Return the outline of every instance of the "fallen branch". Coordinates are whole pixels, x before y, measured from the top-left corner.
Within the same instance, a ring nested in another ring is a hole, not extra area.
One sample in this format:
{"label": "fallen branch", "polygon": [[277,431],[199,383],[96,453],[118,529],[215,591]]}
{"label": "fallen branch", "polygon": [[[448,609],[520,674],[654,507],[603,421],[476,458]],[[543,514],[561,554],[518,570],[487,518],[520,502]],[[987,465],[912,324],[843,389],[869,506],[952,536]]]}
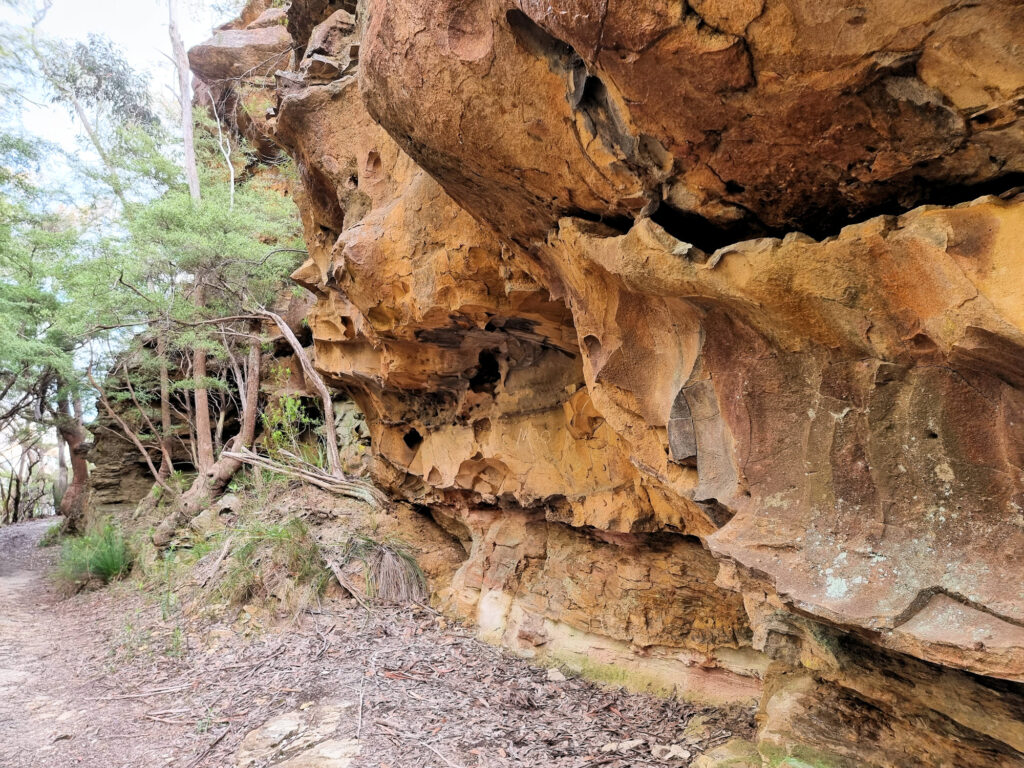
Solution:
{"label": "fallen branch", "polygon": [[202,762],[208,755],[232,729],[230,725],[209,744],[203,752],[190,762],[188,768],[194,768]]}
{"label": "fallen branch", "polygon": [[184,685],[152,690],[135,694],[128,694],[112,696],[98,697],[92,697],[85,699],[92,701],[107,701],[129,699],[144,698],[169,693],[173,693],[185,690],[193,686],[191,684]]}
{"label": "fallen branch", "polygon": [[370,612],[371,608],[366,602],[358,593],[354,587],[345,576],[337,562],[326,553],[322,556],[341,587],[347,591],[365,611]]}
{"label": "fallen branch", "polygon": [[228,552],[230,546],[233,540],[233,536],[228,536],[223,547],[216,560],[211,571],[206,577],[200,586],[205,587],[210,580],[216,575],[219,570],[221,564]]}
{"label": "fallen branch", "polygon": [[288,342],[299,361],[306,379],[312,383],[321,397],[324,413],[325,442],[330,472],[333,477],[345,479],[342,471],[334,420],[333,401],[331,394],[319,373],[315,368],[298,339],[281,316],[269,310],[260,310],[256,313],[274,322],[282,335]]}
{"label": "fallen branch", "polygon": [[225,450],[221,455],[252,466],[260,467],[279,474],[297,479],[338,495],[362,501],[378,509],[384,509],[387,504],[387,497],[370,483],[361,480],[340,478],[310,465],[303,467],[287,465],[255,453],[247,448],[242,447],[237,450]]}

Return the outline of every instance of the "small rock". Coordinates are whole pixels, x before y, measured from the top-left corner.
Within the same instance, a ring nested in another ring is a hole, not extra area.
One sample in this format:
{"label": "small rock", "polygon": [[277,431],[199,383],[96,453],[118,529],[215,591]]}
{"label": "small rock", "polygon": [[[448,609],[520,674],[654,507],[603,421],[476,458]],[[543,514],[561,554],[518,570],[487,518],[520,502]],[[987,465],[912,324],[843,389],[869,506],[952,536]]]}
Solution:
{"label": "small rock", "polygon": [[760,768],[763,763],[756,747],[753,743],[742,739],[736,738],[697,757],[691,764],[691,768]]}
{"label": "small rock", "polygon": [[270,720],[260,727],[248,733],[239,747],[236,759],[237,765],[244,768],[255,765],[266,757],[272,755],[284,742],[297,736],[302,729],[303,723],[296,713],[289,713]]}
{"label": "small rock", "polygon": [[602,752],[609,753],[615,752],[622,753],[629,752],[643,746],[646,742],[644,739],[635,739],[618,742],[610,742],[605,744],[600,748]]}
{"label": "small rock", "polygon": [[559,670],[555,668],[551,668],[547,670],[547,677],[548,681],[555,682],[563,682],[567,679],[565,675]]}
{"label": "small rock", "polygon": [[693,744],[707,739],[711,734],[711,725],[707,716],[700,715],[690,719],[684,728],[684,734],[688,743]]}
{"label": "small rock", "polygon": [[619,747],[618,752],[628,752],[642,747],[647,741],[643,739],[633,739],[620,742],[618,746]]}
{"label": "small rock", "polygon": [[321,743],[297,756],[279,764],[279,768],[349,768],[360,751],[360,742],[353,739],[346,739],[342,740],[329,740]]}
{"label": "small rock", "polygon": [[673,760],[686,760],[690,758],[691,754],[689,750],[678,744],[669,745],[655,744],[651,744],[651,750],[652,756],[656,759],[664,761]]}

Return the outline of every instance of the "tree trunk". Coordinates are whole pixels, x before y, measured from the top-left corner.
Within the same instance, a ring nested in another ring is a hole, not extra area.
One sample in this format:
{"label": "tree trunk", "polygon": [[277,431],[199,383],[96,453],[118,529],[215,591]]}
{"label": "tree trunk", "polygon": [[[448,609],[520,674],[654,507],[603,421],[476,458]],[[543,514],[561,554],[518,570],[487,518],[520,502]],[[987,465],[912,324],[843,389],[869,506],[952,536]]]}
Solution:
{"label": "tree trunk", "polygon": [[59,510],[63,496],[66,492],[68,485],[68,468],[66,454],[66,444],[58,430],[57,435],[58,471],[53,490],[54,508]]}
{"label": "tree trunk", "polygon": [[194,394],[198,471],[201,475],[206,473],[214,462],[211,425],[208,392],[204,383],[207,375],[207,357],[205,349],[200,345],[195,350],[193,356],[193,370],[195,386]]}
{"label": "tree trunk", "polygon": [[325,444],[330,472],[334,477],[345,479],[341,464],[334,418],[333,400],[330,392],[295,335],[281,316],[269,310],[263,310],[257,313],[273,321],[288,342],[299,361],[306,379],[314,385],[321,397],[324,416]]}
{"label": "tree trunk", "polygon": [[[201,471],[192,485],[179,499],[173,512],[164,519],[153,533],[152,541],[158,547],[165,547],[170,543],[177,529],[188,522],[211,503],[224,489],[242,465],[242,461],[222,455],[207,471]],[[242,427],[240,433],[229,443],[229,448],[235,446],[250,448],[255,438],[259,401],[261,354],[259,341],[255,340],[250,346],[246,366],[246,386],[243,400]]]}
{"label": "tree trunk", "polygon": [[[193,356],[194,399],[197,455],[197,470],[200,476],[206,474],[214,462],[211,424],[208,391],[205,384],[207,373],[207,353],[201,342],[197,343]],[[194,300],[196,306],[201,309],[205,304],[205,292],[201,280],[201,275],[196,275],[197,285]]]}
{"label": "tree trunk", "polygon": [[65,530],[73,532],[84,532],[89,491],[89,474],[87,456],[92,446],[88,442],[88,435],[82,424],[80,402],[76,399],[74,416],[66,396],[61,399],[57,429],[69,449],[71,470],[71,481],[61,501],[59,512],[65,519]]}
{"label": "tree trunk", "polygon": [[169,32],[175,65],[178,73],[179,97],[182,136],[184,144],[184,168],[191,198],[197,202],[201,196],[194,144],[193,132],[192,99],[190,80],[190,70],[187,55],[179,30],[177,19],[177,0],[168,0]]}
{"label": "tree trunk", "polygon": [[161,452],[161,462],[156,474],[155,481],[148,494],[137,505],[134,515],[134,519],[139,519],[155,509],[167,486],[166,482],[174,470],[172,455],[172,427],[170,399],[170,384],[168,366],[166,356],[166,328],[162,328],[157,337],[157,351],[160,367],[159,375],[160,397],[160,425],[159,436]]}
{"label": "tree trunk", "polygon": [[109,155],[104,148],[97,133],[80,101],[72,93],[70,97],[74,109],[91,143],[96,150],[108,173],[108,182],[115,195],[120,201],[127,214],[128,208],[128,202],[117,169]]}
{"label": "tree trunk", "polygon": [[172,455],[172,423],[170,401],[170,382],[166,351],[165,329],[161,329],[157,339],[157,353],[160,363],[159,379],[160,385],[160,439],[162,456],[159,471],[161,478],[166,479],[174,471]]}

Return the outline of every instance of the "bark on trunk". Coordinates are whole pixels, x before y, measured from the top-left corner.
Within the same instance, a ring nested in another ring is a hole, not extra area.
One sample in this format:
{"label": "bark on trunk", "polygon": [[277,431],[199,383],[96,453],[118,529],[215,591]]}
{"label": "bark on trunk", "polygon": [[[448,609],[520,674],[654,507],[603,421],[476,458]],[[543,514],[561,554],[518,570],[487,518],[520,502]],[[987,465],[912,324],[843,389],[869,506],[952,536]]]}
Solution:
{"label": "bark on trunk", "polygon": [[[178,528],[187,523],[219,496],[235,474],[242,467],[242,461],[223,455],[205,471],[201,471],[192,485],[180,498],[171,513],[160,524],[154,532],[152,540],[157,547],[164,547],[169,544]],[[243,402],[242,427],[239,435],[234,438],[229,446],[251,447],[255,438],[259,401],[261,354],[259,342],[255,341],[250,346],[246,364],[246,386]]]}
{"label": "bark on trunk", "polygon": [[59,509],[68,486],[68,476],[67,451],[65,442],[59,431],[57,432],[58,471],[54,485],[53,492],[54,508]]}
{"label": "bark on trunk", "polygon": [[281,316],[269,310],[258,312],[274,322],[298,358],[306,379],[312,383],[321,397],[324,417],[325,444],[330,472],[335,477],[344,479],[338,446],[334,417],[333,400],[329,390],[295,335]]}
{"label": "bark on trunk", "polygon": [[[214,463],[212,436],[208,391],[205,385],[207,374],[207,353],[202,345],[198,344],[193,354],[194,397],[197,457],[197,470],[200,476],[207,474]],[[194,300],[197,307],[203,307],[205,303],[203,285],[199,283]],[[201,276],[197,275],[197,283],[201,280]]]}
{"label": "bark on trunk", "polygon": [[76,416],[72,414],[68,401],[65,397],[60,404],[60,415],[57,426],[58,432],[69,448],[71,471],[71,480],[60,504],[60,514],[65,518],[65,529],[70,532],[83,532],[86,524],[86,515],[89,487],[89,474],[87,456],[91,448],[87,434],[78,415],[81,411],[80,405],[76,400],[75,407]]}
{"label": "bark on trunk", "polygon": [[157,353],[160,363],[159,379],[160,383],[160,437],[162,457],[158,475],[165,480],[174,471],[172,455],[172,422],[170,400],[170,382],[168,366],[166,356],[166,340],[162,329],[157,339]]}
{"label": "bark on trunk", "polygon": [[190,81],[190,70],[186,51],[179,30],[177,19],[177,0],[168,0],[169,32],[173,52],[173,56],[178,75],[178,92],[181,115],[181,127],[184,146],[184,168],[191,198],[196,201],[201,197],[193,137],[192,100]]}

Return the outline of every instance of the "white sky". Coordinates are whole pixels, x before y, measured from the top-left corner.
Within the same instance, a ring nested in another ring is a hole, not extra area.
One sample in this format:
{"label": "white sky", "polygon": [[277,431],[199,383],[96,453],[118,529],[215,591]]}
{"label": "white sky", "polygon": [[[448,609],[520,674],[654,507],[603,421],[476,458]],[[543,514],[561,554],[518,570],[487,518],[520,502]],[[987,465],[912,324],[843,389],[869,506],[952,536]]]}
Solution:
{"label": "white sky", "polygon": [[[167,88],[175,87],[175,73],[169,58],[169,49],[167,0],[54,0],[52,8],[41,26],[42,32],[48,37],[82,41],[91,33],[104,35],[122,49],[129,62],[136,70],[149,72],[154,97],[163,103],[173,99]],[[65,108],[57,106],[47,105],[26,110],[23,125],[27,132],[71,149],[75,148],[76,129]],[[179,23],[185,44],[189,48],[210,37],[214,26],[226,20],[212,10],[210,0],[179,0]]]}

